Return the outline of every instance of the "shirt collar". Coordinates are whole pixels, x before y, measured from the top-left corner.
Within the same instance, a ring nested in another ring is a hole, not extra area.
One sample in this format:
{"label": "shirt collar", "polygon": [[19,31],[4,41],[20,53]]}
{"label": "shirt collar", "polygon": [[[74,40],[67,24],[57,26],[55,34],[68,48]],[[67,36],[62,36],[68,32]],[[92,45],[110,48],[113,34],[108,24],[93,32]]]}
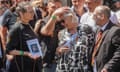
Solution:
{"label": "shirt collar", "polygon": [[108,21],[105,25],[104,23],[104,27],[103,25],[102,28],[101,28],[103,32],[105,30],[109,22]]}

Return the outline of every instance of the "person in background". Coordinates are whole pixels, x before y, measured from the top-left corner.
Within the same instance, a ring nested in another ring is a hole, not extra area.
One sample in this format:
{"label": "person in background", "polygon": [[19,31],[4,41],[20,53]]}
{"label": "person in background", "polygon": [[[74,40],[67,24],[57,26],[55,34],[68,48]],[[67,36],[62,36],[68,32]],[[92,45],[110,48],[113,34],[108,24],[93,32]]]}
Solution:
{"label": "person in background", "polygon": [[[64,12],[68,11],[68,7],[59,8],[57,7],[59,7],[58,4],[58,3],[61,4],[62,7],[62,4],[60,0],[49,0],[47,5],[47,9],[48,13],[47,17],[43,18],[42,21],[38,21],[36,25],[34,30],[37,35],[39,36],[41,43],[42,48],[44,48],[44,52],[43,63],[43,71],[46,72],[55,72],[56,68],[55,53],[56,49],[58,46],[58,32],[64,28],[63,24],[62,23],[61,17]],[[57,9],[59,10],[56,10]]]}
{"label": "person in background", "polygon": [[111,6],[112,11],[116,12],[116,11],[120,10],[120,0],[112,0],[112,8]]}
{"label": "person in background", "polygon": [[32,4],[33,6],[38,8],[41,12],[42,18],[46,17],[48,15],[47,8],[47,4],[43,2],[45,1],[42,0],[36,0],[32,2]]}
{"label": "person in background", "polygon": [[7,28],[7,23],[11,16],[11,14],[12,14],[7,5],[7,1],[5,0],[0,0],[0,6],[2,7],[1,10],[2,8],[1,12],[2,12],[0,16],[0,35],[3,49],[5,50],[6,42],[7,38],[6,40],[7,33],[7,30],[11,28],[10,24]]}
{"label": "person in background", "polygon": [[[5,53],[6,49],[6,44],[8,31],[12,28],[13,25],[16,21],[16,16],[14,20],[13,17],[12,19],[13,15],[9,8],[10,8],[9,5],[10,7],[9,1],[5,0],[1,0],[0,3],[1,9],[3,10],[0,10],[1,11],[3,12],[0,14],[0,35],[1,41],[1,45],[3,52],[4,66],[5,68],[6,64],[5,65],[6,61],[9,61],[14,57],[9,55],[8,55]],[[6,56],[7,56],[7,57],[6,58]],[[8,59],[9,60],[7,60],[7,59]]]}
{"label": "person in background", "polygon": [[[1,72],[1,70],[3,67],[4,61],[3,63],[4,56],[3,58],[4,54],[3,56],[4,52],[3,54],[4,50],[2,46],[1,36],[0,38],[0,72]],[[1,16],[4,12],[4,7],[2,6],[0,6],[0,22],[1,20]]]}
{"label": "person in background", "polygon": [[112,2],[112,0],[103,0],[103,5],[105,5],[110,6]]}
{"label": "person in background", "polygon": [[116,16],[115,12],[119,10],[120,10],[120,0],[111,0],[111,6],[110,4],[111,11],[111,15],[110,19],[114,24],[118,24],[117,16]]}
{"label": "person in background", "polygon": [[87,12],[87,8],[84,7],[85,0],[71,0],[72,4],[71,11],[72,9],[73,13],[74,11],[79,20],[79,24],[80,24],[80,20],[82,15],[86,12]]}
{"label": "person in background", "polygon": [[88,12],[85,13],[81,18],[81,19],[80,23],[83,24],[87,24],[93,28],[91,29],[95,30],[93,31],[96,32],[97,27],[92,17],[94,9],[98,6],[102,4],[102,0],[85,0],[85,3],[88,9],[89,9]]}
{"label": "person in background", "polygon": [[18,4],[17,0],[10,0],[11,5],[10,8],[11,12],[15,12],[15,10]]}
{"label": "person in background", "polygon": [[[31,21],[29,22],[33,29],[34,29],[36,22],[40,19],[42,19],[42,14],[39,8],[33,4],[35,3],[37,4],[38,3],[42,3],[38,1],[42,1],[40,0],[34,0],[32,1],[31,1],[33,8],[34,12],[34,16],[33,20],[29,20]],[[36,2],[36,1],[37,1],[38,2]]]}
{"label": "person in background", "polygon": [[102,5],[97,7],[96,7],[93,13],[93,19],[95,20],[96,24],[100,26],[100,27],[97,32],[96,37],[95,45],[92,53],[92,59],[91,63],[94,69],[94,72],[120,72],[120,68],[119,70],[120,66],[120,28],[111,22],[110,19],[109,20],[111,14],[110,13],[110,8],[106,6]]}
{"label": "person in background", "polygon": [[35,40],[35,39],[37,40],[36,43],[37,41],[39,46],[38,38],[34,32],[32,28],[29,24],[29,21],[33,19],[34,13],[33,9],[30,3],[31,2],[22,2],[20,3],[19,3],[16,9],[17,14],[18,12],[19,17],[19,21],[17,21],[15,25],[13,27],[9,32],[7,41],[6,50],[7,54],[12,55],[14,56],[12,60],[11,59],[10,67],[8,71],[11,72],[42,72],[41,69],[42,71],[42,66],[41,61],[42,63],[41,56],[37,55],[39,56],[35,55],[36,56],[32,55],[32,54],[29,49],[29,44],[26,43],[31,40]]}
{"label": "person in background", "polygon": [[[95,32],[96,32],[96,31],[99,26],[96,25],[95,22],[92,17],[93,16],[93,12],[96,7],[103,4],[103,0],[85,0],[85,3],[87,7],[89,10],[89,11],[84,14],[81,18],[81,19],[80,23],[85,24],[87,24],[92,27]],[[118,23],[117,18],[114,12],[111,11],[111,15],[110,20],[115,24],[117,24]]]}
{"label": "person in background", "polygon": [[[3,62],[4,58],[5,54],[4,56],[5,51],[5,47],[4,49],[2,45],[1,35],[0,34],[0,72],[1,72],[1,68],[2,70],[3,66],[5,63]],[[3,17],[2,16],[5,10],[4,6],[1,6],[0,4],[0,23]],[[1,22],[0,24],[1,26]]]}

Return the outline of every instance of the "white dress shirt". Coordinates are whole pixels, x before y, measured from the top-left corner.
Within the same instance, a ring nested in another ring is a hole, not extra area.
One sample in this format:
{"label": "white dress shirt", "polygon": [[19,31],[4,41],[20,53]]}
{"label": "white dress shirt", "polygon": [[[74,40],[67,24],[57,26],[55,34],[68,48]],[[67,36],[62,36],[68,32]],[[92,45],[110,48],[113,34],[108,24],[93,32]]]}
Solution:
{"label": "white dress shirt", "polygon": [[80,22],[82,24],[86,24],[92,27],[92,28],[95,33],[98,27],[96,24],[96,23],[93,18],[93,14],[89,12],[88,12],[83,15],[82,16]]}

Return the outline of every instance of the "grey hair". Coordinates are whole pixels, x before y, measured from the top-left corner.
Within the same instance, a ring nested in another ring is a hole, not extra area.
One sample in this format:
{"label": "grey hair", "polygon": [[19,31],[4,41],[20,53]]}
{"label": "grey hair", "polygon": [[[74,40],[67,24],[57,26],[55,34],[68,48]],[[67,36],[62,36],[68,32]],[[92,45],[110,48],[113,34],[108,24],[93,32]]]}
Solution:
{"label": "grey hair", "polygon": [[64,19],[68,17],[69,17],[73,18],[71,19],[72,23],[78,23],[78,18],[72,10],[68,10],[70,11],[64,14]]}
{"label": "grey hair", "polygon": [[101,5],[95,8],[99,10],[99,13],[101,13],[107,16],[107,18],[110,18],[111,14],[110,8],[109,7],[104,5]]}

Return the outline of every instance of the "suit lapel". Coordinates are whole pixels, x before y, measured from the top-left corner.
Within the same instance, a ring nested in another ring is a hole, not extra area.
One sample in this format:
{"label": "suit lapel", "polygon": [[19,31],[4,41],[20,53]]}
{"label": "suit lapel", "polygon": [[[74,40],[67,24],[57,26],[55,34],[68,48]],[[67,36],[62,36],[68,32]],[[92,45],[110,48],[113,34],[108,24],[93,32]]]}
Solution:
{"label": "suit lapel", "polygon": [[102,42],[103,42],[105,37],[109,31],[110,30],[107,30],[103,32],[102,39],[102,40],[100,44],[98,49],[97,47],[97,50],[96,54],[97,54],[102,44]]}
{"label": "suit lapel", "polygon": [[112,26],[114,26],[114,25],[110,20],[104,31],[103,32],[102,36],[102,40],[99,46],[99,48],[97,48],[97,51],[95,55],[97,54],[100,48],[101,47],[104,40],[109,31]]}

